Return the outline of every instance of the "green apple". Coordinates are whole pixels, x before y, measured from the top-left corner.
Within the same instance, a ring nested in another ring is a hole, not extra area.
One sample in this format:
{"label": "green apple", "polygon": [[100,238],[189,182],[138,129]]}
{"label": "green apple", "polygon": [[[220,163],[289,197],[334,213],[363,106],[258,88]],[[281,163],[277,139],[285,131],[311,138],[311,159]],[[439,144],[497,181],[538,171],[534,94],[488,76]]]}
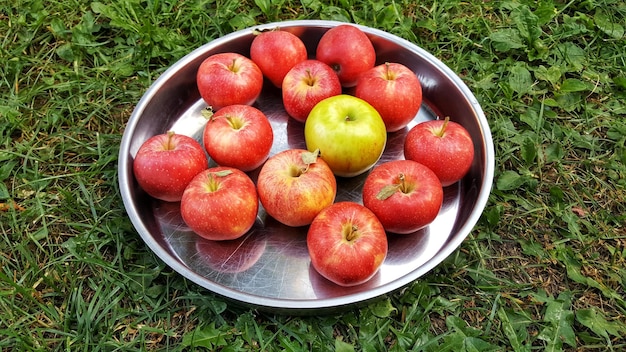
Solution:
{"label": "green apple", "polygon": [[306,146],[309,151],[319,150],[320,156],[329,166],[336,176],[351,177],[364,173],[375,165],[382,155],[386,144],[387,136],[385,125],[378,111],[364,100],[347,94],[341,94],[324,99],[315,105],[306,119],[304,133]]}

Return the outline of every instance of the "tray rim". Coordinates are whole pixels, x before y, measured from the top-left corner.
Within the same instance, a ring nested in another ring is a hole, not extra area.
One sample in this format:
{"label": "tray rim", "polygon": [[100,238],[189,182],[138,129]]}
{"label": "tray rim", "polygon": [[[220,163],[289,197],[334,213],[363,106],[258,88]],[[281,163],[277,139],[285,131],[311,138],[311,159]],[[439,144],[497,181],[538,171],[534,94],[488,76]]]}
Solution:
{"label": "tray rim", "polygon": [[325,310],[334,310],[366,304],[404,287],[433,269],[458,249],[477,223],[488,200],[493,182],[495,165],[495,155],[493,142],[487,119],[477,99],[461,78],[439,59],[412,42],[385,31],[363,25],[348,23],[358,27],[371,34],[394,41],[414,52],[429,59],[436,67],[450,78],[471,104],[477,117],[484,144],[485,160],[484,176],[480,185],[476,185],[480,190],[473,208],[482,210],[472,212],[465,222],[438,252],[429,260],[406,275],[389,283],[361,292],[339,297],[320,299],[280,299],[254,295],[229,288],[214,282],[207,287],[207,279],[191,270],[175,255],[156,243],[137,212],[127,212],[132,206],[132,196],[127,186],[132,183],[132,174],[120,172],[128,162],[132,134],[146,105],[157,91],[176,73],[176,68],[192,61],[212,47],[216,47],[238,37],[244,36],[252,30],[261,30],[279,27],[308,26],[328,28],[347,23],[339,21],[319,20],[290,20],[288,21],[266,23],[235,31],[210,41],[193,50],[165,70],[148,88],[137,104],[129,119],[122,138],[118,161],[119,186],[123,202],[128,215],[138,234],[154,254],[174,271],[202,287],[230,301],[255,308],[277,312],[305,314],[312,312],[318,313]]}

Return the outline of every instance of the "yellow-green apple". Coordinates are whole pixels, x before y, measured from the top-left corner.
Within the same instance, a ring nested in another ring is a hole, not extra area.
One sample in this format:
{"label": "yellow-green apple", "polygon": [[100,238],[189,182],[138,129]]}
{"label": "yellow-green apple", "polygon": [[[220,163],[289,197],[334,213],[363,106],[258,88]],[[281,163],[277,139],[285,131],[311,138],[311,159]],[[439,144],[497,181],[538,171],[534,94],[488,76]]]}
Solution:
{"label": "yellow-green apple", "polygon": [[407,134],[404,145],[404,158],[419,162],[428,167],[436,174],[444,187],[454,184],[463,178],[469,170],[473,162],[474,156],[474,145],[470,134],[461,124],[451,121],[448,116],[443,120],[431,120],[419,123],[411,128]]}
{"label": "yellow-green apple", "polygon": [[409,160],[394,160],[376,166],[367,176],[363,186],[362,195],[363,204],[375,214],[381,222],[386,231],[395,233],[404,234],[412,233],[425,227],[435,220],[442,206],[444,193],[443,188],[437,176],[427,167],[417,162]]}
{"label": "yellow-green apple", "polygon": [[288,72],[283,81],[282,90],[282,95],[283,105],[287,113],[296,120],[301,122],[305,122],[311,110],[317,103],[326,98],[337,95],[342,94],[342,88],[338,76],[331,67],[320,61],[316,60],[306,60],[297,64]]}
{"label": "yellow-green apple", "polygon": [[372,43],[367,35],[359,27],[349,24],[344,24],[331,28],[323,34],[318,43],[316,50],[316,59],[321,61],[332,67],[336,71],[343,87],[351,87],[355,86],[359,75],[374,66],[376,61],[376,53]]}
{"label": "yellow-green apple", "polygon": [[199,93],[206,103],[216,111],[226,106],[235,104],[252,105],[256,100],[260,94],[263,84],[263,75],[261,70],[251,59],[238,53],[230,52],[225,52],[211,55],[202,62],[198,69],[196,76],[196,81]]}
{"label": "yellow-green apple", "polygon": [[256,232],[249,235],[243,236],[233,240],[215,241],[203,239],[196,240],[196,250],[202,257],[203,261],[209,268],[222,273],[238,273],[243,272],[251,268],[262,256],[266,248],[266,239],[262,236],[257,236]]}
{"label": "yellow-green apple", "polygon": [[213,113],[209,108],[202,111],[208,119],[203,132],[203,144],[209,156],[219,165],[237,168],[246,172],[258,168],[268,158],[273,142],[273,132],[271,124],[265,114],[257,108],[247,105],[229,105]]}
{"label": "yellow-green apple", "polygon": [[320,211],[334,202],[337,190],[336,179],[327,164],[315,154],[302,149],[287,149],[270,157],[261,168],[257,180],[257,188],[260,201],[266,212],[273,218],[286,225],[294,227],[309,225],[313,219]]}
{"label": "yellow-green apple", "polygon": [[324,99],[314,106],[306,120],[304,131],[306,147],[309,151],[320,150],[320,156],[330,167],[336,176],[347,177],[355,176],[365,172],[375,165],[382,155],[386,144],[387,135],[384,123],[379,113],[370,104],[363,100],[347,94],[341,94]]}
{"label": "yellow-green apple", "polygon": [[387,256],[388,248],[386,233],[383,226],[374,213],[362,205],[355,202],[344,201],[333,204],[321,211],[311,224],[307,233],[307,245],[312,265],[319,274],[331,281],[342,286],[352,286],[364,283],[374,276]]}
{"label": "yellow-green apple", "polygon": [[302,61],[306,60],[308,56],[306,47],[300,38],[294,34],[280,29],[257,31],[250,47],[250,58],[255,62],[262,72],[274,86],[281,88],[283,79],[287,73],[293,66]]}
{"label": "yellow-green apple", "polygon": [[386,126],[388,132],[394,132],[404,128],[415,118],[421,106],[422,100],[422,91],[421,84],[417,76],[414,72],[404,65],[399,63],[388,62],[377,66],[365,72],[359,76],[355,90],[355,95],[371,104],[380,114]]}
{"label": "yellow-green apple", "polygon": [[158,199],[170,202],[176,202],[181,200],[185,188],[196,175],[208,167],[208,161],[202,145],[196,140],[188,136],[170,132],[153,136],[146,140],[139,148],[133,160],[133,172],[139,186],[149,195]]}
{"label": "yellow-green apple", "polygon": [[219,166],[207,169],[194,177],[185,190],[181,202],[181,214],[186,224],[201,237],[211,240],[230,240],[238,238],[245,234],[254,225],[257,215],[259,206],[258,197],[254,183],[244,172],[235,168]]}

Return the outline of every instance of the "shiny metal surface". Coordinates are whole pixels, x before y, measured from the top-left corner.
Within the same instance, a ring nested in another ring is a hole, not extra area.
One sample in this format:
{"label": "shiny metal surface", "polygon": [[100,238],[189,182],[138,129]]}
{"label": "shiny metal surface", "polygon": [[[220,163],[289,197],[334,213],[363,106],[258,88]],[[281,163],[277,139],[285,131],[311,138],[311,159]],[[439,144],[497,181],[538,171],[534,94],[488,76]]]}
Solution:
{"label": "shiny metal surface", "polygon": [[[310,267],[306,244],[306,228],[290,228],[279,223],[260,210],[256,224],[250,232],[238,241],[222,243],[205,240],[188,230],[178,212],[178,204],[169,204],[151,199],[137,185],[132,173],[133,158],[141,144],[150,136],[171,130],[200,139],[205,121],[199,111],[205,107],[195,85],[196,69],[206,57],[219,52],[235,51],[247,55],[253,37],[252,30],[278,27],[293,32],[303,39],[311,56],[321,35],[339,22],[306,20],[266,24],[230,34],[199,47],[167,70],[148,90],[136,106],[123,135],[119,158],[119,185],[128,215],[139,234],[152,251],[178,273],[207,289],[236,302],[262,309],[293,314],[317,314],[362,304],[409,284],[432,269],[458,248],[477,222],[486,204],[493,180],[494,164],[494,150],[489,127],[479,103],[458,76],[436,58],[410,42],[385,32],[361,26],[371,39],[378,54],[377,63],[388,61],[400,62],[416,72],[423,85],[424,104],[410,127],[421,121],[448,116],[467,127],[474,140],[476,150],[474,163],[468,175],[458,183],[446,188],[444,205],[437,219],[429,227],[409,235],[389,235],[389,253],[379,272],[371,281],[359,286],[348,288],[339,287],[323,279]],[[303,125],[288,117],[282,106],[280,91],[267,84],[256,104],[270,119],[275,135],[271,155],[288,148],[304,148]],[[337,201],[350,200],[361,202],[361,188],[366,174],[351,179],[339,179]],[[409,128],[389,134],[387,147],[379,163],[403,157],[403,140]],[[249,173],[254,180],[257,174]]]}

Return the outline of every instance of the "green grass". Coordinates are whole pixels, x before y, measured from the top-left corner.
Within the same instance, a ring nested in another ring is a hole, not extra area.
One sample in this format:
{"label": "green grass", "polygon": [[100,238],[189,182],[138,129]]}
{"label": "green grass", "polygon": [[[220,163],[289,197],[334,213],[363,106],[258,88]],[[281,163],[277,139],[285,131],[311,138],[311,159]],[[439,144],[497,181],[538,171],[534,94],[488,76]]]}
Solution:
{"label": "green grass", "polygon": [[[119,0],[112,2],[20,0],[0,5],[0,189],[0,348],[4,351],[269,350],[406,351],[618,351],[626,349],[626,227],[626,36],[626,4],[616,0],[558,1],[412,1],[222,0],[155,1]],[[369,306],[335,315],[296,317],[258,312],[226,301],[188,281],[162,263],[144,244],[125,215],[117,185],[117,157],[123,129],[137,101],[160,73],[190,51],[217,37],[255,24],[288,19],[333,19],[359,23],[391,32],[424,47],[457,72],[477,96],[490,122],[497,153],[495,181],[487,208],[472,234],[452,256],[419,280]]]}

